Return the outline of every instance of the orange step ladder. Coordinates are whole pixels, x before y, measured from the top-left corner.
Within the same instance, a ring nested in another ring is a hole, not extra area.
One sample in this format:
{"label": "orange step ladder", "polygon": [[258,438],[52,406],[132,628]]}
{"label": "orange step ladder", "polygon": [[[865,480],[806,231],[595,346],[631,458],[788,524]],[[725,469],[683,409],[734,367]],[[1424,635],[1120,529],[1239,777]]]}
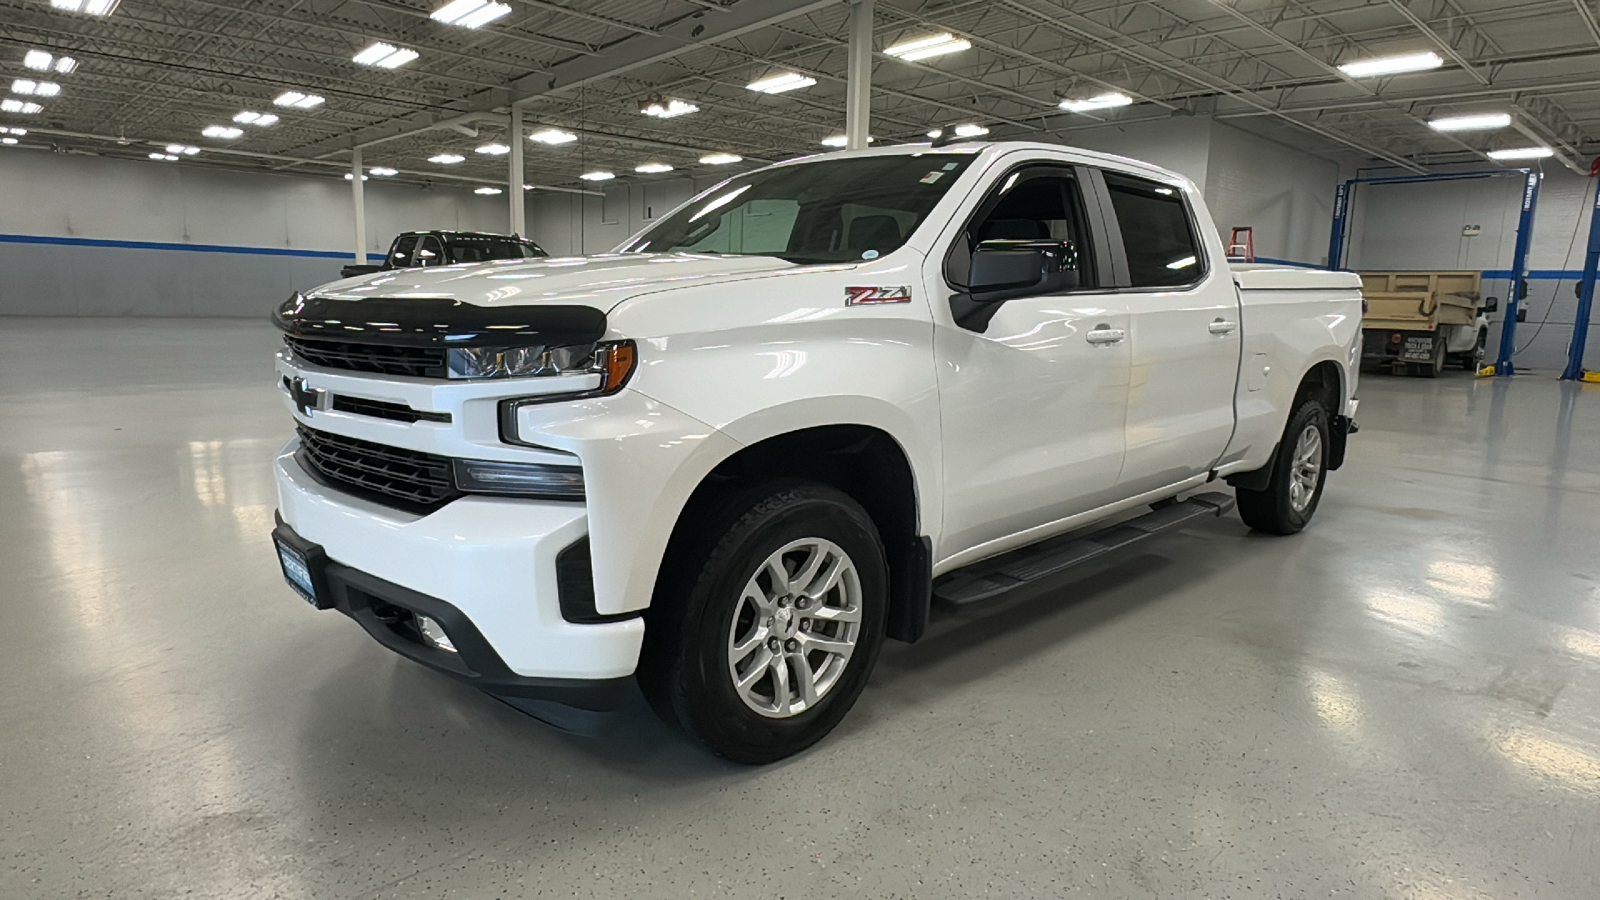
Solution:
{"label": "orange step ladder", "polygon": [[1230,261],[1252,263],[1256,261],[1253,239],[1253,230],[1250,226],[1232,227],[1228,246],[1227,255]]}

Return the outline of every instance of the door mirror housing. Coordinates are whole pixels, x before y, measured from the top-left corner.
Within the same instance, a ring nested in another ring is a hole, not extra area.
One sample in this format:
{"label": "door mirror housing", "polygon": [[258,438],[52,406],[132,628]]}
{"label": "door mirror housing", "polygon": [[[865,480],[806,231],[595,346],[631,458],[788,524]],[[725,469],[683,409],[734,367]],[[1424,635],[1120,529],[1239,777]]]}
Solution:
{"label": "door mirror housing", "polygon": [[1487,298],[1483,306],[1483,312],[1486,314],[1497,312],[1499,307],[1499,298],[1491,296]]}
{"label": "door mirror housing", "polygon": [[1080,280],[1077,250],[1072,242],[1061,240],[1012,240],[996,239],[981,242],[972,253],[966,291],[975,302],[994,303],[1018,297],[1056,293],[1077,288]]}
{"label": "door mirror housing", "polygon": [[348,278],[382,271],[384,267],[380,265],[357,265],[353,264],[341,267],[341,277]]}

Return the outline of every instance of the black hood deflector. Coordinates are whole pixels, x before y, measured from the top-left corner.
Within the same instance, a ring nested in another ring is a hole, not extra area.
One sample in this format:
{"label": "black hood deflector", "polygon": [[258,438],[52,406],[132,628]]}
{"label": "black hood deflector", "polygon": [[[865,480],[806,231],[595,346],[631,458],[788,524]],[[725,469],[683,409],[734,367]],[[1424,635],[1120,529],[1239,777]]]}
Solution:
{"label": "black hood deflector", "polygon": [[392,298],[372,297],[348,300],[295,295],[280,305],[271,317],[277,327],[292,337],[415,347],[459,347],[538,344],[565,345],[599,341],[607,331],[604,311],[584,305],[533,305],[498,307],[476,306],[448,298]]}

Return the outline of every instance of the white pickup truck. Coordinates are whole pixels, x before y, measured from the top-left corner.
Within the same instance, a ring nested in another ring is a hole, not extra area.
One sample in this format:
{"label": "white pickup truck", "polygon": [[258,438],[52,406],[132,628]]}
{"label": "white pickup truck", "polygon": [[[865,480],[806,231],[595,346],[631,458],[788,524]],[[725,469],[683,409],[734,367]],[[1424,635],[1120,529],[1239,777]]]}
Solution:
{"label": "white pickup truck", "polygon": [[279,386],[299,431],[275,461],[280,517],[274,537],[287,581],[316,608],[341,610],[392,650],[516,703],[607,709],[634,678],[657,711],[715,753],[746,763],[774,761],[811,745],[841,721],[867,682],[884,638],[917,641],[937,604],[974,602],[1049,580],[1075,563],[1234,504],[1228,492],[1192,493],[1227,481],[1247,525],[1283,535],[1306,526],[1353,430],[1363,302],[1355,274],[1230,264],[1193,183],[1131,160],[1038,143],[892,147],[799,159],[738,176],[704,192],[608,254],[394,271],[339,281],[287,300],[274,314],[286,340],[276,362]]}

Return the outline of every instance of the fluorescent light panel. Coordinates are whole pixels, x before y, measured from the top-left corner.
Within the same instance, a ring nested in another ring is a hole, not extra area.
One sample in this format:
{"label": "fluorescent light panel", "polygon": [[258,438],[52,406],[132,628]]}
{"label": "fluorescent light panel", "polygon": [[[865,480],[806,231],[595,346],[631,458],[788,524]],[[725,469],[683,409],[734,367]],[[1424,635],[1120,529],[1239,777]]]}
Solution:
{"label": "fluorescent light panel", "polygon": [[417,59],[419,55],[415,50],[400,48],[384,42],[376,42],[357,54],[351,60],[357,64],[393,69]]}
{"label": "fluorescent light panel", "polygon": [[60,93],[60,85],[54,82],[36,81],[29,79],[15,79],[11,85],[11,92],[21,95],[28,95],[44,97],[53,97]]}
{"label": "fluorescent light panel", "polygon": [[398,174],[398,170],[388,167],[377,166],[368,168],[368,172],[372,175],[382,177],[390,177]]}
{"label": "fluorescent light panel", "polygon": [[0,137],[0,144],[9,145],[15,145],[19,143],[17,138],[8,136],[4,137]]}
{"label": "fluorescent light panel", "polygon": [[598,181],[609,180],[615,178],[615,174],[607,171],[592,171],[580,175],[580,179],[588,181]]}
{"label": "fluorescent light panel", "polygon": [[26,128],[12,127],[0,127],[0,134],[8,134],[16,136],[24,136],[28,133]]}
{"label": "fluorescent light panel", "polygon": [[32,70],[53,72],[57,74],[69,74],[76,69],[77,63],[74,58],[67,56],[56,57],[46,51],[34,49],[26,52],[24,58],[24,66]]}
{"label": "fluorescent light panel", "polygon": [[508,4],[486,0],[454,0],[432,13],[431,18],[442,23],[472,29],[481,27],[510,13],[512,8]]}
{"label": "fluorescent light panel", "polygon": [[1340,65],[1339,69],[1352,78],[1371,77],[1429,70],[1442,66],[1443,62],[1442,58],[1432,51],[1423,53],[1392,56],[1361,60]]}
{"label": "fluorescent light panel", "polygon": [[656,163],[652,162],[636,166],[635,171],[644,174],[658,174],[673,171],[673,166],[663,163]]}
{"label": "fluorescent light panel", "polygon": [[[824,146],[836,148],[841,148],[846,146],[848,142],[847,137],[841,134],[828,137],[819,142]],[[875,142],[875,137],[869,136],[867,140],[869,144]]]}
{"label": "fluorescent light panel", "polygon": [[777,94],[810,86],[816,84],[816,79],[796,73],[788,72],[762,79],[746,85],[749,90],[771,94]]}
{"label": "fluorescent light panel", "polygon": [[51,6],[59,10],[98,16],[106,16],[111,14],[118,5],[119,0],[51,0]]}
{"label": "fluorescent light panel", "polygon": [[448,165],[457,164],[464,161],[465,157],[461,155],[450,153],[442,153],[429,158],[429,161],[437,164]]}
{"label": "fluorescent light panel", "polygon": [[232,126],[210,125],[202,130],[202,135],[209,138],[230,140],[238,138],[243,134],[243,130]]}
{"label": "fluorescent light panel", "polygon": [[42,106],[36,103],[20,101],[13,98],[0,99],[0,111],[21,114],[36,114],[42,111]]}
{"label": "fluorescent light panel", "polygon": [[279,122],[279,117],[274,114],[265,114],[253,111],[242,111],[232,118],[235,123],[248,124],[258,127],[269,127]]}
{"label": "fluorescent light panel", "polygon": [[699,163],[709,165],[720,165],[736,163],[742,161],[742,157],[738,155],[729,153],[714,153],[700,158]]}
{"label": "fluorescent light panel", "polygon": [[548,128],[528,135],[529,140],[553,146],[563,145],[578,140],[577,135],[572,133],[553,128]]}
{"label": "fluorescent light panel", "polygon": [[306,109],[315,108],[326,101],[322,96],[294,91],[289,91],[281,94],[273,100],[274,105]]}
{"label": "fluorescent light panel", "polygon": [[165,149],[166,153],[177,155],[188,155],[192,156],[200,153],[200,148],[191,145],[175,144],[168,144]]}
{"label": "fluorescent light panel", "polygon": [[697,112],[699,107],[687,102],[674,99],[664,104],[655,103],[641,110],[645,115],[665,119]]}
{"label": "fluorescent light panel", "polygon": [[1490,159],[1499,160],[1523,160],[1548,158],[1554,155],[1554,151],[1550,147],[1533,147],[1515,148],[1491,151],[1486,154]]}
{"label": "fluorescent light panel", "polygon": [[[344,174],[344,179],[348,181],[354,181],[353,173],[348,173],[348,172]],[[363,173],[362,177],[362,181],[364,182],[369,180],[369,176]]]}
{"label": "fluorescent light panel", "polygon": [[151,160],[166,161],[175,161],[180,158],[176,155],[168,153],[152,152],[147,155]]}
{"label": "fluorescent light panel", "polygon": [[495,143],[491,143],[476,148],[475,152],[479,154],[495,156],[504,155],[510,153],[511,148],[505,144]]}
{"label": "fluorescent light panel", "polygon": [[489,196],[501,194],[503,191],[499,188],[484,186],[486,187],[480,187],[474,190],[474,194]]}
{"label": "fluorescent light panel", "polygon": [[1129,96],[1119,92],[1111,92],[1080,100],[1064,100],[1059,103],[1059,108],[1072,112],[1088,112],[1096,110],[1113,108],[1131,105],[1134,100]]}
{"label": "fluorescent light panel", "polygon": [[884,53],[908,61],[915,61],[970,49],[971,43],[964,39],[958,39],[948,33],[901,42],[886,49]]}
{"label": "fluorescent light panel", "polygon": [[1482,130],[1490,130],[1506,127],[1511,124],[1512,118],[1508,113],[1489,113],[1438,118],[1427,122],[1431,128],[1443,132]]}

